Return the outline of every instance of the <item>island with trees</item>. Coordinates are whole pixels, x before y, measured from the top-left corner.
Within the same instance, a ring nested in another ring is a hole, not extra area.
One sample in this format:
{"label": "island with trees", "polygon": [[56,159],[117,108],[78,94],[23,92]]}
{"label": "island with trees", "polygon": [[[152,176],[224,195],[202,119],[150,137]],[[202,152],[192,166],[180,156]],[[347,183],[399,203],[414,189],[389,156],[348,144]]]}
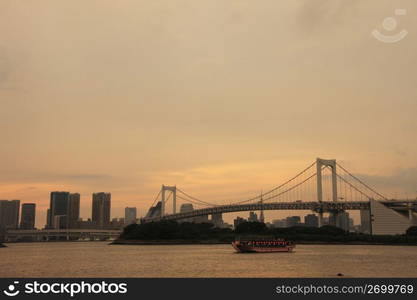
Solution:
{"label": "island with trees", "polygon": [[319,228],[315,227],[303,227],[299,226],[284,228],[268,228],[265,223],[259,222],[244,222],[240,224],[233,230],[229,228],[218,228],[210,223],[196,223],[169,221],[163,220],[158,222],[151,222],[139,224],[132,224],[125,227],[121,235],[111,244],[211,244],[230,243],[236,239],[243,239],[256,236],[258,238],[281,238],[303,244],[367,244],[406,245],[417,245],[417,226],[410,227],[404,235],[374,235],[350,232],[347,232],[337,227],[326,225]]}

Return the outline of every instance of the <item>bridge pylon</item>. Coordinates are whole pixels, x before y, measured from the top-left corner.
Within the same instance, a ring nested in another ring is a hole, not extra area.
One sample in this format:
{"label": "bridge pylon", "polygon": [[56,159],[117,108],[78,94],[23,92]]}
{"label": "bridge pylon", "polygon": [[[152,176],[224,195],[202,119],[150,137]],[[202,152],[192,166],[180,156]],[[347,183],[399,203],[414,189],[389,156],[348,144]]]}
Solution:
{"label": "bridge pylon", "polygon": [[[317,158],[316,162],[317,172],[317,199],[320,204],[323,200],[322,177],[322,168],[323,166],[327,166],[331,168],[332,176],[332,197],[333,201],[337,201],[337,182],[336,163],[336,159],[329,159],[331,160],[325,159]],[[321,210],[319,213],[319,227],[323,225],[323,213]]]}
{"label": "bridge pylon", "polygon": [[165,193],[166,191],[170,191],[172,192],[173,204],[173,212],[175,215],[176,211],[176,193],[177,189],[176,186],[168,186],[162,185],[161,192],[161,216],[162,218],[165,214],[165,206],[166,200]]}

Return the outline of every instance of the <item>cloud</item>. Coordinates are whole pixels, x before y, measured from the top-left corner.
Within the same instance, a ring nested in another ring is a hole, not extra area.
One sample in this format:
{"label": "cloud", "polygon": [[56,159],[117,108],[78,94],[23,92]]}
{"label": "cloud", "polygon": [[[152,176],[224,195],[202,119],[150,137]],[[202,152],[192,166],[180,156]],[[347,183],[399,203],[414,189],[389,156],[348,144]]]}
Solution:
{"label": "cloud", "polygon": [[66,180],[70,180],[77,181],[81,180],[82,181],[86,180],[90,181],[101,180],[112,180],[113,178],[112,176],[103,174],[66,174],[62,175],[58,175],[57,178],[63,179]]}
{"label": "cloud", "polygon": [[350,15],[353,11],[358,0],[318,0],[312,1],[306,0],[302,0],[299,10],[298,17],[298,23],[302,29],[310,32],[324,26],[333,26],[339,22],[343,20],[346,15]]}
{"label": "cloud", "polygon": [[0,89],[4,89],[9,78],[11,73],[11,64],[10,60],[6,54],[4,53],[4,49],[3,51],[1,45],[0,47]]}
{"label": "cloud", "polygon": [[0,182],[5,183],[11,182],[32,183],[43,183],[50,182],[48,183],[77,184],[89,184],[87,185],[104,183],[108,184],[112,182],[118,182],[119,178],[105,174],[83,173],[75,173],[71,174],[59,173],[49,173],[45,174],[35,173],[27,173],[23,175],[22,174],[13,176],[9,175],[5,175],[0,178]]}
{"label": "cloud", "polygon": [[[375,188],[377,191],[381,191],[381,193],[386,193],[386,197],[391,197],[396,196],[401,197],[405,195],[404,193],[406,193],[410,196],[414,197],[417,192],[417,167],[400,169],[392,174],[384,175],[358,174],[354,174],[359,178],[370,186]],[[401,195],[395,194],[400,191],[403,193]]]}

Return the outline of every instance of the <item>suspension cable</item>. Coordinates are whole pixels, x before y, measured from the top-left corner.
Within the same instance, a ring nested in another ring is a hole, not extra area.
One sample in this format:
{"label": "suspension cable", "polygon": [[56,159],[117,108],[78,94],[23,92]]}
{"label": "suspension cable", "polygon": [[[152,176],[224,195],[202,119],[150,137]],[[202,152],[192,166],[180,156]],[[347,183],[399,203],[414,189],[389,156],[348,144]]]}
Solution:
{"label": "suspension cable", "polygon": [[317,175],[315,172],[314,174],[310,176],[304,180],[288,189],[278,194],[265,199],[263,200],[265,201],[278,197],[281,195],[286,193],[294,189],[303,184],[309,180]]}
{"label": "suspension cable", "polygon": [[387,198],[373,189],[361,180],[352,174],[342,166],[340,164],[336,163],[338,166],[339,167],[343,170],[349,175],[360,183],[371,191],[376,194],[382,198],[386,200],[388,200]]}
{"label": "suspension cable", "polygon": [[195,201],[200,202],[206,205],[215,206],[219,206],[216,204],[210,203],[196,198],[188,194],[177,187],[176,189],[181,193],[191,199]]}
{"label": "suspension cable", "polygon": [[158,194],[154,200],[152,205],[150,206],[153,207],[154,206],[160,195],[162,191],[162,189],[161,189]]}
{"label": "suspension cable", "polygon": [[169,193],[168,197],[165,199],[165,205],[171,197],[173,193],[171,193],[173,192]]}
{"label": "suspension cable", "polygon": [[[361,194],[365,196],[369,199],[371,199],[371,197],[366,194],[353,185],[342,177],[339,175],[337,174],[335,175],[347,184],[352,188],[354,189]],[[352,198],[352,192],[350,192],[351,196]],[[351,199],[350,201],[352,201]]]}
{"label": "suspension cable", "polygon": [[[192,200],[188,198],[180,197],[182,196],[177,195],[176,197],[179,199],[193,203],[199,205],[204,205],[210,207],[214,205],[211,204],[203,204],[196,201]],[[216,206],[218,206],[217,204]]]}
{"label": "suspension cable", "polygon": [[[279,189],[292,181],[297,178],[308,170],[316,164],[316,162],[314,162],[306,168],[295,176],[288,180],[282,184],[278,186],[263,194],[263,196],[267,195]],[[261,195],[259,195],[252,198],[246,200],[235,202],[230,203],[232,204],[239,204],[252,201],[257,199],[261,197]]]}

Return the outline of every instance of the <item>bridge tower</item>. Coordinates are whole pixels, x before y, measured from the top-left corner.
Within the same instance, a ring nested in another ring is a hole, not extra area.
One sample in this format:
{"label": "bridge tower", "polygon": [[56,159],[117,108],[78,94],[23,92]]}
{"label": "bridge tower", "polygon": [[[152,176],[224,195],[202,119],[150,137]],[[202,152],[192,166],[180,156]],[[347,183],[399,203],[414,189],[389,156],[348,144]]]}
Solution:
{"label": "bridge tower", "polygon": [[173,212],[175,215],[176,211],[176,193],[177,189],[176,186],[168,186],[162,185],[161,192],[161,216],[162,218],[165,214],[165,204],[166,200],[165,193],[166,191],[170,191],[172,192],[173,204]]}
{"label": "bridge tower", "polygon": [[261,197],[260,201],[261,205],[260,216],[259,221],[262,223],[266,222],[265,221],[264,215],[263,204],[263,193],[261,190]]}
{"label": "bridge tower", "polygon": [[[319,203],[323,202],[322,181],[322,168],[323,166],[327,166],[331,168],[332,176],[332,197],[333,201],[337,201],[337,181],[336,164],[336,160],[334,159],[328,160],[319,158],[318,157],[316,161],[317,173],[317,198]],[[323,211],[319,211],[319,227],[323,225]]]}

